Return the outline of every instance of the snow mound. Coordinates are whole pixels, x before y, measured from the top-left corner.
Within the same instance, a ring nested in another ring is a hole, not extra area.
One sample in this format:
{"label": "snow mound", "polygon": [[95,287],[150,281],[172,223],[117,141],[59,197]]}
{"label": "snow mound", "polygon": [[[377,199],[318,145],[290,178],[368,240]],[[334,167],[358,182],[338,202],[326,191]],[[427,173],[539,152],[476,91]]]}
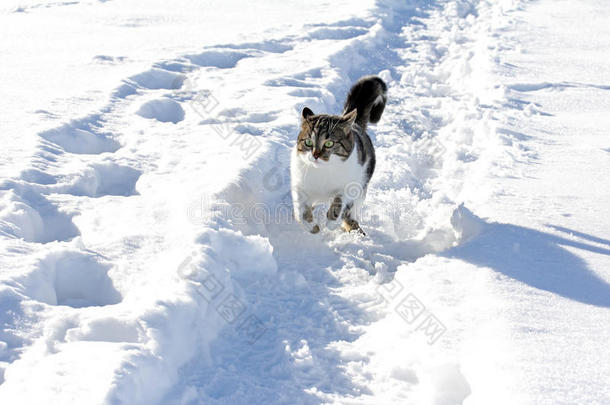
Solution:
{"label": "snow mound", "polygon": [[183,75],[171,72],[161,69],[154,68],[150,70],[130,77],[129,81],[133,82],[142,87],[148,89],[162,89],[173,90],[181,88],[186,77]]}
{"label": "snow mound", "polygon": [[114,152],[120,148],[120,144],[105,134],[98,132],[95,126],[97,122],[97,116],[92,116],[81,120],[73,121],[58,128],[42,132],[39,136],[61,147],[64,151],[77,154],[98,154],[106,152]]}
{"label": "snow mound", "polygon": [[124,196],[129,196],[137,194],[136,189],[136,184],[142,172],[129,166],[122,165],[111,162],[101,162],[103,163],[92,164],[80,173],[66,191],[73,195],[81,195],[93,197],[100,197],[109,195]]}
{"label": "snow mound", "polygon": [[185,58],[194,64],[203,67],[214,67],[222,69],[226,69],[235,67],[239,61],[252,56],[251,54],[244,52],[232,50],[210,50],[198,54],[186,55]]}
{"label": "snow mound", "polygon": [[16,238],[20,238],[30,242],[46,243],[53,241],[65,241],[70,240],[81,234],[72,222],[72,215],[61,211],[44,196],[26,188],[22,190],[0,190],[0,234]]}
{"label": "snow mound", "polygon": [[146,102],[140,106],[136,113],[142,117],[157,120],[161,122],[171,122],[175,124],[183,120],[185,115],[185,111],[179,103],[173,100],[165,98],[152,100]]}
{"label": "snow mound", "polygon": [[[258,235],[244,235],[240,232],[227,229],[220,229],[218,230],[211,230],[206,232],[197,239],[198,243],[207,246],[208,257],[216,262],[216,266],[221,263],[223,268],[238,276],[244,276],[248,277],[256,275],[258,273],[269,275],[275,274],[277,270],[277,264],[273,256],[273,249],[268,239]],[[204,267],[209,268],[215,267],[208,262]]]}

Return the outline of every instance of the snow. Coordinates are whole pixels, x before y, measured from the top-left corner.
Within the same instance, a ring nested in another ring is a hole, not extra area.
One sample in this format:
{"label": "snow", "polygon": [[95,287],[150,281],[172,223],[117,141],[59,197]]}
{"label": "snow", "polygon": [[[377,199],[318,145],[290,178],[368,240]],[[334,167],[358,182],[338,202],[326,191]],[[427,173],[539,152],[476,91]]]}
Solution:
{"label": "snow", "polygon": [[[175,2],[9,0],[0,5],[3,92],[0,170],[0,403],[221,404],[225,403],[450,404],[609,403],[610,249],[607,178],[610,167],[608,133],[609,12],[602,1],[507,0],[311,2],[179,1]],[[327,229],[311,236],[292,217],[289,162],[303,106],[318,112],[339,113],[350,84],[367,74],[377,74],[388,83],[388,105],[380,122],[370,128],[378,161],[360,217],[367,237]]]}

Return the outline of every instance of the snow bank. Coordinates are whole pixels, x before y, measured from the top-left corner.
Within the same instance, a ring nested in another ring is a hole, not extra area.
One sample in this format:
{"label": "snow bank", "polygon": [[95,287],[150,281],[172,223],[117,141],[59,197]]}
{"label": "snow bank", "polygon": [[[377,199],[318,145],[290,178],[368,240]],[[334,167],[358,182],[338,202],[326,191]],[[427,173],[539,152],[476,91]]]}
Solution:
{"label": "snow bank", "polygon": [[[1,9],[16,64],[4,67],[24,98],[6,106],[7,133],[32,135],[8,138],[0,157],[9,167],[0,184],[0,401],[26,403],[411,403],[423,404],[529,403],[566,398],[593,403],[605,395],[596,371],[608,335],[602,327],[608,304],[607,241],[593,230],[604,226],[603,205],[603,175],[608,149],[597,127],[584,137],[574,126],[605,120],[599,110],[568,114],[576,105],[602,105],[606,86],[591,68],[586,84],[551,70],[553,77],[541,77],[537,57],[553,47],[544,42],[535,52],[518,52],[532,41],[521,19],[532,9],[539,18],[551,12],[520,1],[444,1],[439,3],[385,0],[376,2],[284,4],[179,2],[171,11],[161,0],[142,5],[92,2],[16,4]],[[288,163],[304,105],[318,112],[339,113],[348,87],[363,74],[379,74],[389,85],[389,103],[380,124],[370,128],[379,160],[361,217],[367,238],[326,229],[316,236],[303,231],[292,217]],[[562,177],[570,193],[552,188],[565,161]],[[268,15],[268,19],[251,25],[252,15]],[[23,52],[33,50],[39,59],[26,61]],[[72,50],[68,55],[57,51],[56,42]],[[24,35],[20,27],[39,27]]]}

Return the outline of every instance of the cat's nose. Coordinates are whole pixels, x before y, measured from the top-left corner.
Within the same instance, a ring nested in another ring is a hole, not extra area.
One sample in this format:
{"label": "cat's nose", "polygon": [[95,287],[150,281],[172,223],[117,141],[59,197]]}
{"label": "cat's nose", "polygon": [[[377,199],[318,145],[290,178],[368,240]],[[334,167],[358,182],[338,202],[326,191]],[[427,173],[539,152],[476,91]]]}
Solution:
{"label": "cat's nose", "polygon": [[313,151],[313,155],[315,159],[318,159],[320,155],[320,152],[318,151]]}

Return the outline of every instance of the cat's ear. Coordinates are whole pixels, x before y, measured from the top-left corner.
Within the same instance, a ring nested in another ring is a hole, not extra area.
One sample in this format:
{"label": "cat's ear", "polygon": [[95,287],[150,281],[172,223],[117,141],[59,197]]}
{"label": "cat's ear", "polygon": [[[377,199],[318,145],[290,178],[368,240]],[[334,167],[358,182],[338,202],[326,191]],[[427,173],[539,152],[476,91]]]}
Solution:
{"label": "cat's ear", "polygon": [[301,114],[303,119],[306,120],[310,117],[314,115],[313,111],[307,107],[304,107]]}
{"label": "cat's ear", "polygon": [[355,107],[353,110],[347,113],[342,116],[341,121],[347,126],[351,126],[355,121],[357,117],[357,110]]}

